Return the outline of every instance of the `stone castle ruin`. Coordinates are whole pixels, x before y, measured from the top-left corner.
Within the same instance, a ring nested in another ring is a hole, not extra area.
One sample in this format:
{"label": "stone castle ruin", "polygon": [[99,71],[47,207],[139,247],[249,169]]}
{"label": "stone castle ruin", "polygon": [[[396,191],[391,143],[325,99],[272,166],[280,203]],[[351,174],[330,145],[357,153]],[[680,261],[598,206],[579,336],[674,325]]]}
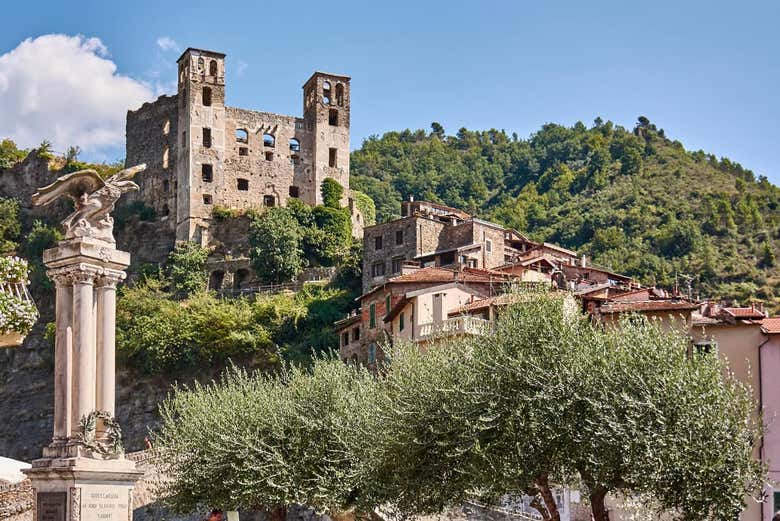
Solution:
{"label": "stone castle ruin", "polygon": [[192,240],[205,246],[211,243],[212,213],[215,206],[238,209],[284,206],[293,197],[311,205],[322,204],[320,188],[325,177],[333,178],[345,188],[342,205],[351,209],[354,235],[361,237],[363,220],[349,193],[350,77],[316,71],[303,85],[303,118],[225,106],[225,54],[207,50],[187,48],[178,60],[178,87],[176,95],[164,96],[127,114],[126,135],[126,164],[148,164],[148,170],[136,180],[141,189],[127,198],[153,208],[162,227],[179,241]]}

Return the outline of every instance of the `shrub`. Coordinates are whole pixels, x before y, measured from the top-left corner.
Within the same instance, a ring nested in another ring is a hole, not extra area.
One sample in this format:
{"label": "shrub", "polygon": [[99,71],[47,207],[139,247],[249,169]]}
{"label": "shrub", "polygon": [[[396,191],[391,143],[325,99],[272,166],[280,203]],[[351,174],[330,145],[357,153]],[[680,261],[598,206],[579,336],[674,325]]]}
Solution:
{"label": "shrub", "polygon": [[343,186],[334,179],[329,177],[324,179],[321,185],[321,193],[324,206],[331,208],[337,209],[341,207],[340,201],[343,195],[344,190]]}
{"label": "shrub", "polygon": [[208,250],[193,242],[180,242],[168,256],[167,267],[172,289],[178,296],[187,296],[205,289],[207,278],[205,267],[208,255]]}
{"label": "shrub", "polygon": [[366,194],[356,190],[352,190],[352,196],[358,209],[362,215],[364,222],[363,221],[364,226],[371,226],[376,224],[376,208],[373,200]]}

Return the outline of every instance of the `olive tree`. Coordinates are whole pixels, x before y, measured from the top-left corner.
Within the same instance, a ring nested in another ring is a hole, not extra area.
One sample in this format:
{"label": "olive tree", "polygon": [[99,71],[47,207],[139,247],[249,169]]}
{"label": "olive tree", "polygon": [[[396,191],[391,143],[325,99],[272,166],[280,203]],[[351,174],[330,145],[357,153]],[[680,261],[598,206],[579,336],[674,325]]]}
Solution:
{"label": "olive tree", "polygon": [[154,462],[167,479],[161,483],[158,492],[165,502],[178,511],[189,511],[206,506],[228,509],[259,509],[271,511],[275,518],[283,519],[286,505],[303,504],[322,510],[347,509],[353,504],[360,491],[360,462],[355,456],[356,436],[363,430],[357,426],[365,417],[363,404],[370,403],[375,381],[365,370],[343,364],[337,359],[316,359],[310,369],[288,366],[278,374],[251,374],[238,369],[229,370],[220,383],[176,390],[161,406],[162,426],[155,436]]}

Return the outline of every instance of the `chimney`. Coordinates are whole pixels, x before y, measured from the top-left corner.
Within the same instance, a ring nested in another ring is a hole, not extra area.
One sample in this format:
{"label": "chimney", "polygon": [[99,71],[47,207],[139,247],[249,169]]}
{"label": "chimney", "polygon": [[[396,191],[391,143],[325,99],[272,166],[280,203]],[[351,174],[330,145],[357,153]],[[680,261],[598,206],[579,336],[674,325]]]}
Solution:
{"label": "chimney", "polygon": [[412,202],[414,201],[414,196],[413,194],[409,194],[409,201]]}
{"label": "chimney", "polygon": [[581,258],[581,267],[583,268],[588,267],[586,266],[587,262],[585,254],[583,254]]}
{"label": "chimney", "polygon": [[420,269],[420,262],[408,260],[401,263],[401,275],[404,275],[416,272]]}

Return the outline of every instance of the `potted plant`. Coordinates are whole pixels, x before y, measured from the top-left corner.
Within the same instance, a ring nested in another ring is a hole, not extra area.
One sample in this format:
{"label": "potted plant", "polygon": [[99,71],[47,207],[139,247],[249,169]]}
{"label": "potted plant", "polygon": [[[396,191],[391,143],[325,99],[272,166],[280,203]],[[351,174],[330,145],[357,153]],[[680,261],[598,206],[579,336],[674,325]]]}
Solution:
{"label": "potted plant", "polygon": [[38,316],[37,310],[27,290],[29,269],[27,261],[17,257],[0,257],[0,347],[14,347],[19,346],[30,331]]}

